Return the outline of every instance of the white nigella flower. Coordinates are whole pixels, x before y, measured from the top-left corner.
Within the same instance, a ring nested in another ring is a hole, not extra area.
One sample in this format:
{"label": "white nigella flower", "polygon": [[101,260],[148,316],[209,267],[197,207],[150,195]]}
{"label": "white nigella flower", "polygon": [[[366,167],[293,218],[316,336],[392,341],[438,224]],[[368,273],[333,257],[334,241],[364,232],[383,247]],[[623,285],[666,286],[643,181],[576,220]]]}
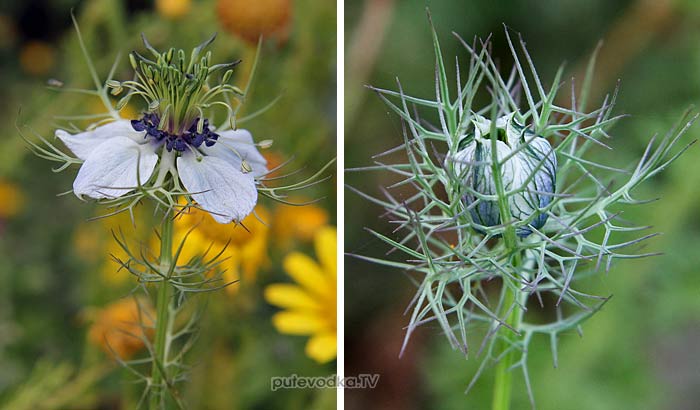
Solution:
{"label": "white nigella flower", "polygon": [[[515,220],[526,223],[517,225],[516,233],[521,237],[525,237],[532,233],[530,226],[538,229],[542,227],[547,219],[547,214],[539,211],[550,203],[555,190],[557,163],[555,154],[548,141],[516,123],[512,113],[498,119],[495,123],[497,156],[504,190],[506,194],[511,215]],[[477,194],[488,195],[498,195],[493,175],[492,158],[491,121],[476,114],[473,119],[474,131],[461,139],[456,153],[452,156],[451,161],[455,175],[463,180],[463,186],[467,188],[463,198],[474,222],[484,226],[493,226],[502,224],[498,201],[477,198]]]}
{"label": "white nigella flower", "polygon": [[[245,130],[214,131],[209,125],[207,114],[214,106],[226,109],[229,124],[233,124],[234,109],[228,104],[232,99],[243,95],[241,91],[228,83],[233,73],[231,69],[241,61],[210,66],[211,52],[199,57],[203,50],[213,41],[213,37],[190,52],[171,49],[161,54],[144,39],[144,44],[153,57],[147,58],[135,52],[130,55],[130,62],[136,74],[135,80],[120,82],[111,80],[106,83],[114,95],[129,90],[116,107],[121,108],[134,95],[142,96],[149,108],[141,119],[129,121],[121,119],[78,134],[71,134],[63,130],[56,131],[56,135],[83,163],[73,184],[73,191],[79,197],[116,200],[121,197],[132,202],[143,196],[158,196],[160,203],[177,203],[176,196],[185,195],[221,223],[238,222],[252,212],[258,197],[256,180],[267,173],[266,162],[254,143],[251,134]],[[210,84],[211,75],[226,70],[217,86]]]}
{"label": "white nigella flower", "polygon": [[196,132],[196,121],[188,131],[179,136],[171,135],[157,129],[158,118],[153,114],[147,114],[144,119],[136,121],[120,120],[97,127],[93,130],[73,135],[63,130],[57,130],[56,135],[77,157],[84,161],[73,184],[73,191],[79,197],[86,196],[97,199],[121,197],[139,187],[146,185],[153,175],[157,164],[161,160],[160,169],[171,170],[175,159],[177,173],[184,187],[204,210],[208,211],[220,223],[239,221],[252,212],[257,200],[255,178],[264,175],[267,171],[265,159],[258,151],[249,132],[245,130],[226,131],[216,135],[205,125],[201,134]]}

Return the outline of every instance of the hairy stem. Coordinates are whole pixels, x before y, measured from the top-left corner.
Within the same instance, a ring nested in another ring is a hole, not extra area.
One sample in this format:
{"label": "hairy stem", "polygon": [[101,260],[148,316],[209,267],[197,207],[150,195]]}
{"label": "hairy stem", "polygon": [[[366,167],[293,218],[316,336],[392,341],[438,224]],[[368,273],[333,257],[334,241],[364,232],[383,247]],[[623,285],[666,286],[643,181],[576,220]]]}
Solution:
{"label": "hairy stem", "polygon": [[[151,374],[150,409],[153,410],[164,408],[165,379],[168,377],[165,373],[167,359],[166,354],[167,330],[169,311],[169,307],[172,297],[172,288],[169,282],[164,279],[158,283],[156,327],[154,350],[155,357],[153,359]],[[173,220],[169,214],[165,216],[161,225],[161,241],[160,264],[161,269],[166,273],[170,271],[171,264],[173,263],[172,255]]]}

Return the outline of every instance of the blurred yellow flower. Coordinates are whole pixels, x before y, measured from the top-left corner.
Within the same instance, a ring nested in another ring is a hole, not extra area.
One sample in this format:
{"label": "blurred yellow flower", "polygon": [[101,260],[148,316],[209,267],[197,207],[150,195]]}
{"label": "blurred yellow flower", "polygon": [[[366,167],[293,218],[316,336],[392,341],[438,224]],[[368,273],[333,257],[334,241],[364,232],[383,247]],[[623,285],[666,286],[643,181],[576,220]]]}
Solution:
{"label": "blurred yellow flower", "polygon": [[337,352],[336,290],[337,286],[336,269],[337,265],[336,254],[337,235],[335,227],[324,227],[315,235],[315,250],[319,263],[299,252],[293,252],[285,257],[283,264],[285,270],[297,284],[271,284],[265,290],[264,295],[268,302],[285,310],[274,315],[272,319],[274,327],[281,333],[297,335],[311,335],[305,349],[307,356],[321,363],[325,363],[335,359]]}
{"label": "blurred yellow flower", "polygon": [[[292,206],[281,204],[276,207],[272,225],[274,239],[279,246],[284,249],[293,244],[295,240],[309,241],[313,239],[317,231],[324,226],[328,224],[329,216],[326,210],[314,204],[302,206]],[[302,198],[290,198],[288,202],[295,203],[303,203],[308,201]]]}
{"label": "blurred yellow flower", "polygon": [[292,8],[291,0],[218,0],[217,7],[217,14],[220,22],[224,29],[230,33],[238,36],[252,44],[257,44],[259,36],[275,38],[280,44],[285,43],[288,37]]}
{"label": "blurred yellow flower", "polygon": [[221,256],[222,263],[218,266],[224,271],[223,279],[226,283],[240,280],[241,284],[234,284],[226,287],[226,292],[235,293],[241,285],[245,285],[254,281],[259,270],[269,264],[268,251],[269,228],[262,221],[269,221],[268,211],[258,204],[254,213],[246,217],[242,222],[242,226],[237,226],[233,224],[218,224],[208,212],[192,208],[178,217],[175,222],[175,235],[173,243],[173,252],[176,251],[187,232],[191,230],[179,257],[178,263],[183,264],[188,262],[191,258],[203,255],[208,252],[207,256],[211,258],[217,254],[225,247],[224,252]]}
{"label": "blurred yellow flower", "polygon": [[[143,229],[139,229],[134,225],[128,212],[123,212],[116,215],[82,223],[76,228],[73,239],[75,251],[80,258],[88,263],[99,264],[98,270],[107,284],[116,285],[124,283],[131,275],[127,270],[120,270],[121,266],[114,258],[126,262],[129,256],[113,237],[112,232],[118,235],[122,234],[127,244],[133,252],[138,252],[140,244],[143,239]],[[140,210],[136,207],[134,219],[139,220]]]}
{"label": "blurred yellow flower", "polygon": [[[96,97],[92,97],[87,100],[88,107],[91,114],[104,114],[109,113],[103,102],[100,98]],[[138,119],[143,115],[132,103],[128,103],[119,110],[119,116],[124,119]],[[95,120],[87,120],[84,125],[86,127],[93,123]],[[112,104],[116,105],[117,101],[112,100]]]}
{"label": "blurred yellow flower", "polygon": [[156,0],[156,9],[159,14],[164,17],[170,19],[178,19],[183,17],[188,14],[191,8],[191,0]]}
{"label": "blurred yellow flower", "polygon": [[55,60],[54,50],[51,45],[45,42],[36,40],[32,40],[23,45],[20,51],[19,59],[22,69],[29,74],[36,76],[46,75],[53,67]]}
{"label": "blurred yellow flower", "polygon": [[0,180],[0,219],[5,219],[16,215],[20,210],[24,200],[23,195],[19,189],[14,184]]}
{"label": "blurred yellow flower", "polygon": [[88,331],[88,341],[109,354],[113,354],[122,359],[130,358],[145,346],[144,339],[152,338],[155,313],[146,299],[129,297],[112,303],[103,308],[91,313],[93,322]]}
{"label": "blurred yellow flower", "polygon": [[120,111],[119,109],[119,116],[124,119],[139,119],[142,115],[142,113],[138,111],[135,107],[130,104],[126,104]]}

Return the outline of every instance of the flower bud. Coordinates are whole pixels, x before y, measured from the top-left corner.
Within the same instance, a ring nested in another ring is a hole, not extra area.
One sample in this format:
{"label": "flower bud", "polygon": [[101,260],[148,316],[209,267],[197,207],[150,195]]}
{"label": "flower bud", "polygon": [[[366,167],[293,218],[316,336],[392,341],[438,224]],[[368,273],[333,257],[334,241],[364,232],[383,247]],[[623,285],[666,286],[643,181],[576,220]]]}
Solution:
{"label": "flower bud", "polygon": [[483,195],[493,196],[498,194],[492,163],[492,138],[497,138],[496,142],[498,169],[512,220],[516,221],[516,234],[522,238],[532,234],[532,227],[540,229],[547,220],[547,214],[542,211],[552,200],[555,189],[557,164],[555,153],[547,140],[515,122],[512,113],[497,120],[495,126],[496,136],[491,136],[492,121],[475,114],[473,121],[474,130],[459,141],[457,152],[451,158],[452,169],[464,192],[463,201],[474,223],[485,226],[496,226],[508,221],[501,221],[499,201],[479,197]]}

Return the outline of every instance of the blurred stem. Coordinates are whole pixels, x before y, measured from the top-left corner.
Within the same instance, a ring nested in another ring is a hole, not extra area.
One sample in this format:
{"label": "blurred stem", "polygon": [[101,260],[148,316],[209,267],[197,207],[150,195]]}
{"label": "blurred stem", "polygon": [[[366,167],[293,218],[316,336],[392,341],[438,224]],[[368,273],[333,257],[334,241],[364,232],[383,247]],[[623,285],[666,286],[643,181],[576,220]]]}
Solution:
{"label": "blurred stem", "polygon": [[111,371],[114,369],[113,363],[99,363],[92,367],[81,370],[71,381],[63,385],[59,391],[55,392],[48,398],[43,396],[41,403],[42,408],[51,409],[58,409],[66,407],[83,396],[89,389],[93,387]]}
{"label": "blurred stem", "polygon": [[[152,382],[150,394],[150,409],[153,410],[164,408],[161,404],[163,403],[165,389],[162,385],[167,377],[165,373],[166,365],[166,341],[170,299],[172,295],[172,288],[167,279],[158,282],[157,311],[156,322],[155,347],[154,345],[155,355],[153,361],[151,373]],[[169,273],[172,260],[173,220],[169,213],[164,216],[161,226],[161,241],[160,264],[161,269],[166,269]]]}
{"label": "blurred stem", "polygon": [[347,47],[346,58],[345,123],[347,129],[355,124],[354,119],[366,94],[365,90],[362,86],[366,84],[372,72],[383,43],[384,38],[394,13],[395,5],[395,0],[365,0],[362,14],[351,36]]}
{"label": "blurred stem", "polygon": [[124,1],[108,0],[105,5],[105,21],[108,27],[114,43],[113,43],[116,47],[120,47],[126,44],[125,18]]}
{"label": "blurred stem", "polygon": [[[669,28],[673,27],[680,15],[677,11],[677,2],[673,0],[637,0],[631,4],[621,17],[612,24],[605,38],[606,43],[598,55],[596,86],[591,89],[589,99],[593,102],[598,101],[612,83],[619,78],[625,67],[636,58],[662,33]],[[567,87],[562,87],[562,92],[558,94],[557,99],[564,106],[570,105],[571,97],[571,90]],[[581,62],[574,70],[574,78],[583,79],[587,70],[588,60]]]}

